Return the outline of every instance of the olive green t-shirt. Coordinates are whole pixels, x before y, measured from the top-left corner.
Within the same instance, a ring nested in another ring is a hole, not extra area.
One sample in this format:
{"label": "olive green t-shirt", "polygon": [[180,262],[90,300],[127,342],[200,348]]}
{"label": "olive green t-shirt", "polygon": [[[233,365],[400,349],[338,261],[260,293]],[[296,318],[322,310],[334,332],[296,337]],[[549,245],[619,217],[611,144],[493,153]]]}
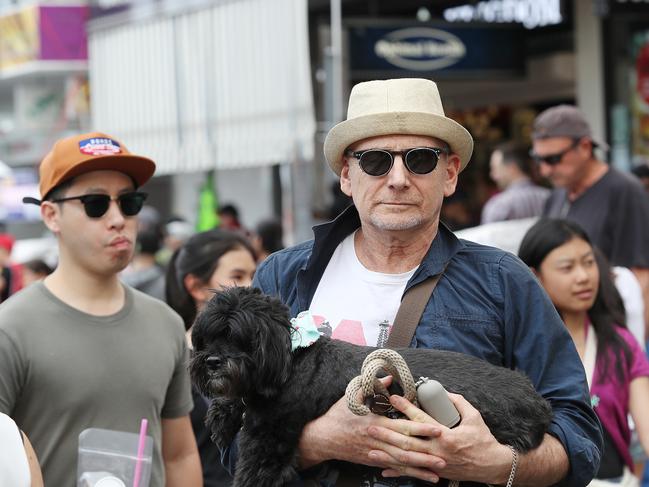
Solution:
{"label": "olive green t-shirt", "polygon": [[151,487],[164,487],[165,479],[161,451],[161,418],[176,418],[188,414],[193,407],[187,365],[188,356],[182,320],[166,304],[127,287],[124,308],[114,315],[102,317],[87,314],[69,306],[57,298],[41,283],[36,283],[17,293],[0,305],[0,412],[10,415],[30,439],[40,460],[46,487],[75,487],[77,474],[78,436],[86,428],[99,428],[138,433],[142,417],[148,420],[148,433],[154,440]]}

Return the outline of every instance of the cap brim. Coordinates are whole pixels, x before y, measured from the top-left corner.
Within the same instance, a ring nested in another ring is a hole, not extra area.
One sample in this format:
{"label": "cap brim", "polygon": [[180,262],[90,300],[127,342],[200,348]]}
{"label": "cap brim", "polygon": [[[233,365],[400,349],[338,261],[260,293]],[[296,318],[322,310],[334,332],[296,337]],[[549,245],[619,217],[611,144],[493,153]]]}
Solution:
{"label": "cap brim", "polygon": [[463,126],[451,119],[443,116],[426,113],[396,112],[366,115],[341,122],[332,128],[327,135],[324,145],[325,157],[330,167],[339,176],[342,169],[342,162],[344,151],[352,144],[358,141],[377,136],[398,134],[409,135],[430,136],[444,141],[449,144],[451,151],[459,156],[461,163],[460,171],[464,169],[470,160],[473,149],[473,140],[470,134]]}

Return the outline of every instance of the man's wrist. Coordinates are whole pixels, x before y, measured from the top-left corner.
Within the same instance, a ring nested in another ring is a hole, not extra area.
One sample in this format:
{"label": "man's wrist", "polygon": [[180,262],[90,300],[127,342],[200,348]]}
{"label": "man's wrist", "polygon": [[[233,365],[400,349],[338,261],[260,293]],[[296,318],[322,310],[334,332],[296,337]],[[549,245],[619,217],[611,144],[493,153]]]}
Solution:
{"label": "man's wrist", "polygon": [[[497,456],[493,456],[499,459],[499,461],[495,466],[496,473],[494,480],[491,484],[501,486],[507,486],[510,477],[512,472],[512,468],[514,457],[514,451],[512,446],[500,444]],[[516,464],[518,464],[518,454],[516,454]]]}
{"label": "man's wrist", "polygon": [[306,424],[301,435],[298,447],[298,454],[297,461],[299,470],[304,470],[314,466],[326,460],[325,458],[321,458],[321,449],[317,448],[314,448],[314,443],[318,437],[316,420]]}
{"label": "man's wrist", "polygon": [[518,462],[518,452],[512,445],[508,445],[511,451],[512,455],[512,461],[510,473],[506,483],[506,487],[512,487],[514,482],[517,470]]}

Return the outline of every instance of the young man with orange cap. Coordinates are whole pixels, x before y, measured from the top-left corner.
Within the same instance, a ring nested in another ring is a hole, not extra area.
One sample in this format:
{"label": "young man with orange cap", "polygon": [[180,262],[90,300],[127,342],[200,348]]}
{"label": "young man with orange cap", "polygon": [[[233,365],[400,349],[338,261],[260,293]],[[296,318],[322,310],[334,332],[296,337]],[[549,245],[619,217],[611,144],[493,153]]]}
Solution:
{"label": "young man with orange cap", "polygon": [[25,202],[39,204],[44,224],[57,236],[60,263],[51,275],[12,297],[0,307],[0,411],[10,415],[30,438],[41,462],[45,484],[53,486],[77,486],[77,455],[79,434],[90,427],[138,433],[142,417],[148,420],[148,433],[154,441],[150,486],[202,486],[200,463],[188,414],[192,408],[189,378],[186,369],[187,351],[182,320],[161,302],[121,284],[117,274],[129,263],[134,251],[138,214],[147,195],[137,190],[151,177],[155,169],[153,161],[130,153],[120,142],[105,134],[92,133],[60,139],[40,165],[40,199],[25,198]]}
{"label": "young man with orange cap", "polygon": [[[340,180],[341,188],[355,203],[333,221],[314,229],[315,240],[273,254],[259,267],[253,284],[268,294],[279,296],[289,307],[293,316],[307,309],[332,337],[364,345],[385,346],[385,328],[393,324],[404,293],[428,279],[441,275],[417,325],[409,346],[462,352],[525,373],[553,408],[553,421],[538,448],[524,454],[495,440],[478,411],[460,395],[451,397],[462,418],[459,425],[450,430],[399,396],[392,396],[389,401],[410,420],[395,420],[376,415],[353,416],[342,397],[327,413],[307,425],[301,435],[298,463],[325,486],[336,485],[336,460],[379,468],[366,471],[362,486],[408,486],[447,479],[470,482],[465,485],[547,485],[586,486],[598,469],[602,432],[591,408],[583,367],[563,323],[542,288],[526,266],[506,252],[457,239],[439,220],[443,198],[454,193],[460,172],[468,163],[474,146],[471,136],[460,124],[445,116],[436,83],[423,79],[398,79],[359,83],[351,92],[347,119],[331,129],[323,145],[327,161]],[[232,445],[230,461],[234,464],[236,444]]]}

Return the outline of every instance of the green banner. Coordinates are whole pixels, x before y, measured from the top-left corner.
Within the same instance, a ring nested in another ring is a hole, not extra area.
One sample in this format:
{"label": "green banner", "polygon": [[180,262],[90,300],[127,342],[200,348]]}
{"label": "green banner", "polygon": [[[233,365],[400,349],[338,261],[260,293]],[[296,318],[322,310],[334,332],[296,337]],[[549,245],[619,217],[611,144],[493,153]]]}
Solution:
{"label": "green banner", "polygon": [[198,215],[196,229],[199,232],[213,229],[219,226],[218,207],[218,199],[214,182],[214,171],[209,171],[206,180],[201,188],[199,196],[199,202]]}

